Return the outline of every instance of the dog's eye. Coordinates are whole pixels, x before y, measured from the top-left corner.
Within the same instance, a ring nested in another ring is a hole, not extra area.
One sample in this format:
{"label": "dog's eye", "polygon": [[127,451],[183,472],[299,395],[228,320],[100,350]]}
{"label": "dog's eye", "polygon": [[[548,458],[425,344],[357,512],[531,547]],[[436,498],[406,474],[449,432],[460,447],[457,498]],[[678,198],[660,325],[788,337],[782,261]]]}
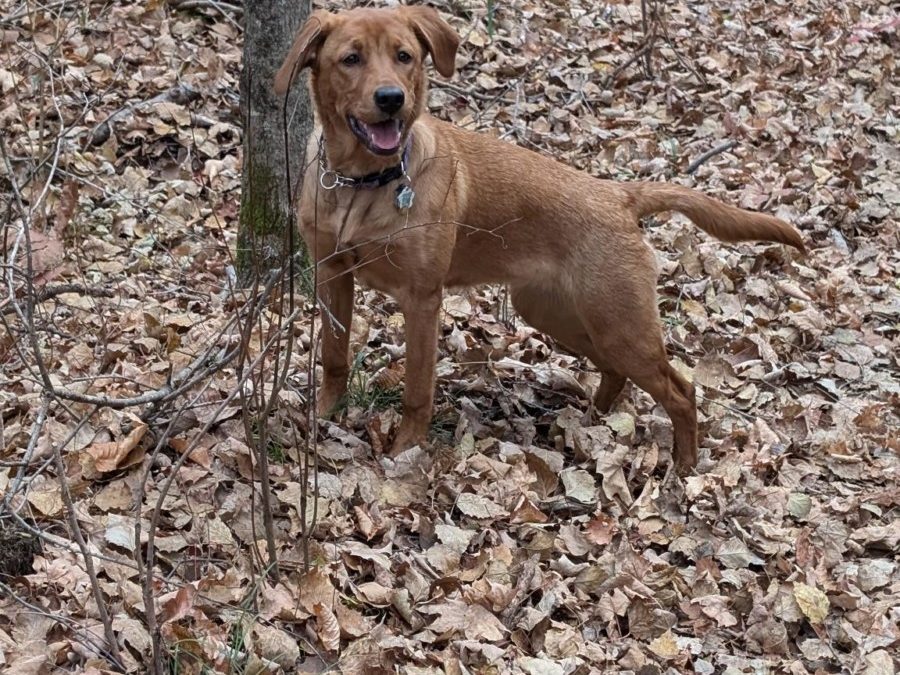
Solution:
{"label": "dog's eye", "polygon": [[355,53],[351,53],[346,56],[342,59],[342,63],[347,66],[351,66],[359,64],[360,60],[359,55]]}
{"label": "dog's eye", "polygon": [[401,51],[399,51],[397,56],[398,60],[402,63],[409,63],[412,59],[412,55],[402,49]]}

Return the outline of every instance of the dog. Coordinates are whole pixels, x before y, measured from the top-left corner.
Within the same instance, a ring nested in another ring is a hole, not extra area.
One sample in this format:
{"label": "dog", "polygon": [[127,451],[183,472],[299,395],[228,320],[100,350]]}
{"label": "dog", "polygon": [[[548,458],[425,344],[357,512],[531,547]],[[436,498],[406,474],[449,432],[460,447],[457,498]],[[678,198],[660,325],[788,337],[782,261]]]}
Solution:
{"label": "dog", "polygon": [[297,211],[299,228],[318,266],[318,292],[325,324],[321,341],[322,381],[318,395],[318,412],[325,417],[346,394],[349,371],[349,332],[356,279],[395,298],[404,314],[406,335],[406,378],[401,419],[391,450],[398,451],[425,442],[432,414],[440,308],[444,287],[507,283],[514,308],[523,319],[571,352],[588,358],[603,375],[593,400],[598,410],[607,412],[629,379],[664,407],[673,424],[675,465],[682,474],[696,466],[698,438],[694,387],[668,363],[656,300],[657,262],[639,227],[640,218],[663,211],[680,211],[706,232],[725,242],[756,240],[784,243],[804,252],[802,236],[782,219],[729,206],[683,186],[653,182],[617,182],[598,179],[530,150],[438,120],[426,113],[428,56],[441,76],[453,76],[459,36],[435,9],[423,6],[403,6],[390,9],[359,8],[334,14],[316,10],[302,26],[274,80],[275,92],[284,95],[303,68],[312,71],[309,83],[318,123],[310,138]]}

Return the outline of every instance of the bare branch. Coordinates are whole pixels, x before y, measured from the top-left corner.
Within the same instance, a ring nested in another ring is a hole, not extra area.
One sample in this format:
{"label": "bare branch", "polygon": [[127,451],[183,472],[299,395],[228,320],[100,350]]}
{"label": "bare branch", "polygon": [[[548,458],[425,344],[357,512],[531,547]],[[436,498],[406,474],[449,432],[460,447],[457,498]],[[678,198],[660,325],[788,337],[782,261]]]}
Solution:
{"label": "bare branch", "polygon": [[[12,24],[39,11],[50,11],[64,7],[68,4],[70,4],[70,0],[57,0],[36,8],[31,8],[27,7],[19,11],[1,18],[0,19],[0,24]],[[90,0],[85,0],[84,5],[89,4]]]}
{"label": "bare branch", "polygon": [[88,134],[87,143],[91,145],[99,145],[105,142],[112,132],[113,123],[142,108],[150,106],[160,102],[168,102],[185,105],[199,97],[200,93],[185,83],[178,83],[167,90],[149,99],[132,103],[118,110],[96,125]]}
{"label": "bare branch", "polygon": [[117,669],[121,672],[125,671],[118,645],[103,593],[100,587],[95,568],[93,558],[84,539],[77,517],[73,500],[69,490],[67,473],[59,445],[53,445],[53,456],[56,464],[62,499],[64,504],[70,531],[80,550],[90,582],[92,591],[100,619],[104,627],[108,650]]}
{"label": "bare branch", "polygon": [[729,150],[737,146],[739,142],[733,139],[712,148],[702,154],[690,163],[685,172],[688,175],[695,173],[700,166],[713,157]]}
{"label": "bare branch", "polygon": [[[73,629],[75,638],[88,646],[90,650],[94,651],[112,661],[116,661],[113,654],[105,649],[103,639],[99,636],[95,635],[77,622],[61,614],[54,614],[39,606],[31,603],[17,594],[12,588],[0,580],[0,590],[3,596],[10,598],[25,608],[39,616],[43,616]],[[123,668],[120,672],[124,672]]]}

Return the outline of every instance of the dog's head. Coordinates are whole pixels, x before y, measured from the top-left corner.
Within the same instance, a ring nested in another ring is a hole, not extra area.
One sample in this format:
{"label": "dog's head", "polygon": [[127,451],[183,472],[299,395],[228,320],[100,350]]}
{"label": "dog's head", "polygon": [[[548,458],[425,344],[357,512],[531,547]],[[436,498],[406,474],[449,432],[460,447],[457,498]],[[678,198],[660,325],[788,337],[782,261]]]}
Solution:
{"label": "dog's head", "polygon": [[312,71],[312,90],[321,120],[327,131],[349,134],[370,152],[380,156],[400,153],[408,130],[425,105],[427,94],[427,79],[424,62],[429,54],[438,72],[448,77],[453,74],[459,37],[432,7],[409,6],[392,9],[359,9],[333,14],[323,11],[314,12],[300,30],[275,78],[275,92],[281,94],[287,91],[299,71],[308,66]]}

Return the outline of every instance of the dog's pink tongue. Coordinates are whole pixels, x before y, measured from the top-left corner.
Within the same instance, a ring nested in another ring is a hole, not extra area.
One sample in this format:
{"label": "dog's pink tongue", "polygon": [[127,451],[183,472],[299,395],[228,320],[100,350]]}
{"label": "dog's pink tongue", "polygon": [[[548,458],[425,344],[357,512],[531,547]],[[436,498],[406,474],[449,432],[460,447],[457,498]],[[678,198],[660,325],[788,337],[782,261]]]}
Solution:
{"label": "dog's pink tongue", "polygon": [[399,146],[400,140],[400,125],[398,120],[389,120],[381,123],[367,125],[372,143],[378,148],[384,150],[391,150]]}

